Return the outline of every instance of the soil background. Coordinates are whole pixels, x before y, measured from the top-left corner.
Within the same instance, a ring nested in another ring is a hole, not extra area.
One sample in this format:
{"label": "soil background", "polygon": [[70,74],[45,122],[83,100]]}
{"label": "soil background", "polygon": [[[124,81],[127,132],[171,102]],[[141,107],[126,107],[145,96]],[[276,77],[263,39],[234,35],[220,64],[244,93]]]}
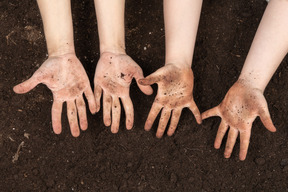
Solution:
{"label": "soil background", "polygon": [[[30,77],[47,57],[47,53],[41,18],[36,1],[14,1],[0,0],[0,96],[1,101],[0,148],[0,191],[163,191],[288,191],[288,96],[288,57],[285,58],[265,90],[265,94],[272,118],[277,128],[277,133],[270,133],[257,118],[253,125],[251,141],[247,158],[244,162],[238,161],[239,145],[239,138],[230,159],[223,159],[225,141],[219,150],[212,148],[220,120],[216,117],[204,121],[202,125],[197,124],[192,114],[188,109],[184,110],[175,135],[171,137],[165,136],[160,140],[155,137],[157,122],[149,133],[144,131],[143,127],[157,90],[157,86],[153,86],[154,92],[153,96],[145,96],[138,88],[134,80],[131,86],[131,96],[135,110],[135,127],[130,131],[125,130],[124,115],[122,115],[119,134],[113,134],[103,125],[102,110],[95,115],[88,114],[89,128],[77,138],[71,137],[64,105],[62,118],[63,134],[57,135],[52,132],[50,111],[52,104],[52,94],[46,86],[40,85],[27,94],[18,95],[13,92],[12,87]],[[231,86],[237,80],[257,28],[267,4],[265,0],[249,0],[245,1],[233,0],[204,0],[192,67],[195,75],[194,97],[200,111],[202,112],[220,103]],[[141,1],[126,0],[126,40],[127,52],[142,68],[146,76],[164,65],[165,41],[162,0]],[[93,0],[74,0],[72,4],[76,53],[85,68],[92,84],[95,69],[99,56],[99,44]],[[18,160],[12,162],[13,157],[22,142]]]}

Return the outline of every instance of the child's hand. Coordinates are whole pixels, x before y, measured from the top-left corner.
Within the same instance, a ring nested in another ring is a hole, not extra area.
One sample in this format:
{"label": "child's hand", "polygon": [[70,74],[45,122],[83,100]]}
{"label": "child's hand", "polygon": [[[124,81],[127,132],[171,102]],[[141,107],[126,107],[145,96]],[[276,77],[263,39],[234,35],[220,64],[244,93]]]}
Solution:
{"label": "child's hand", "polygon": [[183,108],[187,107],[191,110],[199,124],[201,123],[201,118],[200,113],[194,101],[193,96],[193,90],[194,80],[193,73],[190,66],[185,66],[179,67],[173,64],[168,64],[166,65],[144,79],[140,79],[139,83],[143,85],[151,85],[157,82],[158,86],[158,90],[157,95],[148,116],[147,120],[145,124],[145,130],[150,130],[157,116],[162,108],[161,116],[156,135],[159,139],[162,137],[172,112],[171,122],[167,133],[170,137],[174,133],[180,118],[181,114]]}
{"label": "child's hand", "polygon": [[247,154],[251,132],[252,124],[256,117],[259,116],[262,122],[267,129],[272,132],[276,132],[276,129],[272,122],[269,112],[267,104],[262,92],[258,89],[256,89],[243,81],[245,80],[238,80],[230,89],[227,93],[224,99],[221,104],[207,111],[202,114],[202,119],[208,118],[212,116],[220,116],[222,120],[219,127],[215,141],[214,146],[217,149],[219,149],[223,138],[229,126],[230,128],[227,140],[224,155],[226,159],[230,157],[239,132],[240,132],[240,145],[239,160],[245,160]]}
{"label": "child's hand", "polygon": [[93,93],[91,89],[90,83],[86,73],[82,65],[75,55],[76,54],[65,54],[65,55],[49,57],[42,65],[33,75],[31,78],[22,83],[17,85],[13,89],[16,93],[20,94],[29,92],[33,88],[40,83],[45,84],[51,90],[53,94],[52,117],[52,123],[53,129],[56,134],[61,134],[61,120],[62,108],[63,102],[67,102],[67,114],[70,126],[71,132],[74,137],[78,137],[80,134],[77,117],[77,113],[78,115],[81,129],[86,130],[88,126],[86,114],[86,108],[84,100],[82,95],[84,93],[88,101],[91,113],[96,113],[96,106],[95,99]]}
{"label": "child's hand", "polygon": [[[97,65],[94,81],[94,92],[96,100],[97,106],[97,113],[100,109],[100,101],[103,90],[103,119],[106,126],[111,126],[111,133],[117,133],[119,129],[120,118],[121,112],[121,108],[119,99],[120,97],[125,111],[126,117],[126,127],[129,131],[133,127],[134,117],[134,111],[132,102],[129,95],[129,90],[132,79],[135,78],[137,82],[137,79],[143,78],[143,74],[142,70],[128,55],[124,54],[117,54],[106,52],[102,53]],[[142,92],[148,95],[152,94],[154,92],[150,86],[143,86],[138,83],[138,86]],[[111,123],[111,110],[112,112],[112,126]]]}

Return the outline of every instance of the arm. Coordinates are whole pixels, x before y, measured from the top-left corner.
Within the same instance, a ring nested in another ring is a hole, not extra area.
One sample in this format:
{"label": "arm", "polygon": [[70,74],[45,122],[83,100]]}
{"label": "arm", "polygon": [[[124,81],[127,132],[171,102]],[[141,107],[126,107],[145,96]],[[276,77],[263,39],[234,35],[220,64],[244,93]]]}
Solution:
{"label": "arm", "polygon": [[229,127],[230,127],[227,140],[224,154],[225,158],[229,158],[231,154],[238,135],[240,132],[240,149],[239,156],[240,160],[245,160],[247,154],[251,132],[252,124],[257,116],[260,116],[261,121],[268,130],[275,132],[276,130],[271,119],[265,97],[263,95],[264,90],[281,61],[287,53],[288,49],[288,1],[283,1],[273,0],[269,2],[255,36],[238,81],[231,87],[221,104],[203,113],[201,118],[205,119],[212,116],[220,116],[222,119],[217,134],[214,145],[216,149],[220,148],[222,140]]}
{"label": "arm", "polygon": [[70,0],[60,0],[62,1],[54,0],[49,1],[45,0],[37,0],[43,22],[45,35],[47,46],[49,56],[71,53],[75,53],[74,47],[73,34],[73,28],[71,11],[71,7]]}
{"label": "arm", "polygon": [[126,54],[125,49],[125,39],[124,16],[125,4],[125,0],[104,0],[106,1],[100,0],[94,0],[97,19],[98,30],[100,43],[100,50],[101,54],[105,52],[110,52],[122,54]]}
{"label": "arm", "polygon": [[200,17],[202,2],[202,0],[177,0],[179,1],[171,0],[164,0],[164,11],[165,33],[165,37],[166,51],[165,62],[166,64],[173,63],[177,65],[185,64],[191,66],[192,64],[192,60],[198,27]]}
{"label": "arm", "polygon": [[96,113],[96,105],[95,101],[88,77],[82,65],[75,55],[73,37],[73,31],[70,0],[52,0],[48,1],[44,0],[38,0],[38,5],[42,16],[49,57],[33,75],[31,78],[14,87],[14,91],[17,93],[27,93],[37,85],[41,83],[45,84],[53,93],[52,118],[52,123],[53,129],[56,134],[60,134],[62,129],[61,122],[62,108],[63,102],[67,102],[67,114],[72,135],[76,138],[80,134],[77,114],[79,115],[80,127],[82,130],[86,130],[88,125],[87,120],[85,103],[82,95],[84,93],[88,101],[90,110],[92,113]]}
{"label": "arm", "polygon": [[256,88],[257,88],[264,92],[265,88],[279,65],[287,53],[288,51],[288,1],[283,1],[273,0],[269,2],[255,36],[249,52],[242,70],[239,79],[244,79]]}
{"label": "arm", "polygon": [[[101,55],[96,68],[94,82],[94,90],[97,106],[97,111],[100,111],[100,102],[102,94],[103,96],[103,121],[106,126],[111,126],[111,132],[117,133],[119,129],[121,110],[120,99],[121,99],[126,115],[126,129],[132,129],[134,120],[134,111],[132,102],[129,95],[129,90],[131,82],[134,77],[137,80],[143,77],[142,69],[126,54],[125,49],[124,17],[125,0],[94,0],[97,17],[100,43],[100,49]],[[143,93],[148,94],[152,94],[153,90],[150,86],[144,86],[137,84]],[[112,121],[111,118],[111,112],[112,114]]]}
{"label": "arm", "polygon": [[194,49],[198,26],[202,4],[202,0],[181,0],[177,1],[173,0],[164,0],[164,12],[166,43],[166,47],[165,66],[159,69],[154,73],[143,79],[139,82],[144,85],[150,85],[156,83],[158,84],[158,92],[145,124],[145,130],[150,130],[155,120],[161,109],[162,109],[161,116],[156,135],[158,138],[162,137],[168,122],[171,116],[171,122],[167,133],[170,137],[174,132],[177,126],[183,108],[188,107],[193,113],[198,123],[201,123],[201,118],[200,113],[193,99],[193,93],[194,77],[191,68]]}

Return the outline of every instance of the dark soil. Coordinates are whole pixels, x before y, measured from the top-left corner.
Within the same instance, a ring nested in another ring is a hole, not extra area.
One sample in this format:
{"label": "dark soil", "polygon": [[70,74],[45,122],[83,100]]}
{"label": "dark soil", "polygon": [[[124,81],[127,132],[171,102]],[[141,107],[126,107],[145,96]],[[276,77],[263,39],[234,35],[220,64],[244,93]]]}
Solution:
{"label": "dark soil", "polygon": [[[184,110],[175,135],[171,137],[165,136],[161,139],[155,138],[156,126],[149,132],[144,131],[143,126],[155,96],[145,96],[137,87],[135,81],[131,87],[131,95],[135,109],[135,127],[130,131],[125,130],[124,116],[122,116],[119,134],[113,134],[104,126],[101,111],[95,115],[88,114],[89,129],[76,138],[71,137],[65,109],[62,121],[64,130],[60,136],[52,132],[50,111],[52,104],[52,94],[46,86],[40,85],[28,94],[18,95],[13,92],[12,87],[31,76],[47,57],[45,41],[41,19],[36,1],[1,1],[0,3],[0,77],[1,99],[0,156],[0,191],[156,191],[288,191],[288,99],[288,58],[286,57],[273,77],[265,92],[272,118],[278,130],[275,134],[268,132],[258,119],[254,122],[250,146],[247,159],[243,162],[238,160],[239,140],[237,142],[231,158],[225,160],[223,156],[224,144],[219,151],[213,148],[213,144],[220,120],[216,117],[204,121],[202,125],[197,125],[192,113],[188,110]],[[233,0],[205,0],[203,6],[192,69],[195,75],[195,85],[194,94],[196,102],[201,112],[219,104],[230,87],[237,79],[267,3],[263,0],[249,0],[245,1]],[[164,65],[164,33],[162,1],[137,1],[127,0],[126,17],[126,36],[127,52],[143,69],[146,76]],[[76,51],[92,82],[96,64],[99,58],[97,25],[93,1],[72,1]],[[20,144],[19,159],[11,162]],[[153,86],[156,93],[157,86]]]}

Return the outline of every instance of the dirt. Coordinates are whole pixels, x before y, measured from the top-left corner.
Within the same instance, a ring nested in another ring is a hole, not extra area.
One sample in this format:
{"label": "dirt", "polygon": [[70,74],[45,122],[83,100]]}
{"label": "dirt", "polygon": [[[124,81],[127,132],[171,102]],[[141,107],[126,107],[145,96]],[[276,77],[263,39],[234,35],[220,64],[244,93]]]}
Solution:
{"label": "dirt", "polygon": [[[165,136],[161,139],[156,139],[156,124],[149,133],[143,130],[145,121],[155,96],[157,86],[153,86],[154,92],[153,96],[145,96],[138,88],[134,80],[131,86],[131,96],[135,109],[135,125],[131,131],[125,130],[125,120],[122,114],[120,130],[118,134],[113,134],[103,125],[102,110],[95,115],[88,114],[89,129],[76,138],[71,136],[64,106],[62,121],[64,130],[60,136],[52,133],[51,118],[52,94],[46,86],[40,85],[25,95],[17,95],[12,90],[13,86],[31,76],[47,57],[45,41],[41,19],[36,1],[18,1],[0,1],[0,17],[1,23],[0,34],[0,86],[1,90],[0,165],[0,191],[176,191],[288,191],[288,102],[288,58],[286,57],[274,75],[265,92],[272,118],[277,128],[277,133],[271,133],[265,129],[258,117],[253,125],[251,141],[247,158],[244,162],[238,161],[239,139],[230,159],[223,159],[224,145],[218,150],[212,148],[220,120],[216,117],[204,121],[202,125],[197,124],[192,114],[188,109],[184,110],[175,135],[171,137]],[[192,68],[195,76],[194,98],[201,112],[219,104],[230,87],[237,79],[267,3],[263,0],[249,0],[245,1],[233,0],[204,0]],[[126,40],[127,52],[143,69],[145,75],[149,75],[164,64],[165,42],[162,5],[162,1],[138,1],[126,0]],[[72,1],[76,49],[77,55],[84,66],[92,83],[95,69],[99,56],[97,25],[93,1]]]}

